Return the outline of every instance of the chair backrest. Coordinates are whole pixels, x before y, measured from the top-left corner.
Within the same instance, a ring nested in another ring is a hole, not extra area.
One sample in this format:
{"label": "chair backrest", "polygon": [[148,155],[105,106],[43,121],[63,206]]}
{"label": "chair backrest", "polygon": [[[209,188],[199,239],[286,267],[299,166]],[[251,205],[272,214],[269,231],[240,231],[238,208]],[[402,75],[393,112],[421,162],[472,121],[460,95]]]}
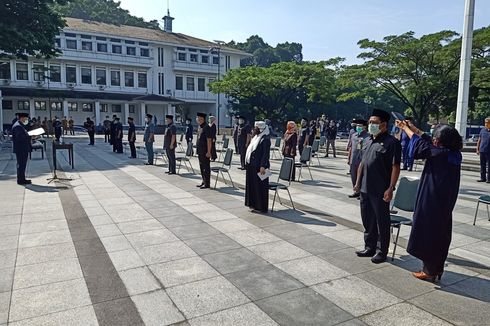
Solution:
{"label": "chair backrest", "polygon": [[223,161],[223,165],[231,167],[233,154],[233,149],[227,148],[226,151],[225,156]]}
{"label": "chair backrest", "polygon": [[393,206],[404,211],[410,212],[414,211],[416,196],[420,180],[421,179],[410,179],[406,177],[402,177],[399,182],[399,184],[394,199]]}
{"label": "chair backrest", "polygon": [[274,147],[279,148],[280,148],[281,142],[281,138],[279,137],[275,139],[275,142]]}
{"label": "chair backrest", "polygon": [[326,138],[325,136],[321,136],[320,139],[319,144],[320,146],[324,146],[326,143]]}
{"label": "chair backrest", "polygon": [[291,182],[293,170],[294,168],[294,160],[291,158],[287,157],[283,159],[280,170],[278,180],[282,180],[286,181]]}
{"label": "chair backrest", "polygon": [[191,146],[187,146],[186,153],[186,157],[190,157],[193,156],[193,147]]}
{"label": "chair backrest", "polygon": [[306,162],[310,161],[312,152],[312,147],[308,146],[306,147],[304,147],[300,157],[300,161],[302,162]]}
{"label": "chair backrest", "polygon": [[312,151],[315,152],[319,151],[320,141],[316,139],[316,140],[313,141],[312,147]]}
{"label": "chair backrest", "polygon": [[223,147],[221,148],[226,149],[229,147],[229,138],[224,138],[223,141]]}

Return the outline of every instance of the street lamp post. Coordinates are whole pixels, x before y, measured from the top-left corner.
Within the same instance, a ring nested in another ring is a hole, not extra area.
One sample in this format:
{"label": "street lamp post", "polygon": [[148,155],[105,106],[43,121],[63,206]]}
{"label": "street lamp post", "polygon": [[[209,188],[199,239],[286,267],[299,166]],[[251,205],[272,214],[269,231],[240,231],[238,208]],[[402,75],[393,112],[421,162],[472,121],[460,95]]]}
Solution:
{"label": "street lamp post", "polygon": [[[218,83],[220,81],[221,73],[221,46],[226,43],[224,41],[214,40],[214,41],[217,45],[217,46],[210,49],[211,53],[216,52],[217,52],[218,56],[218,68],[217,79]],[[217,118],[217,131],[219,135],[220,123],[220,107],[221,105],[220,100],[221,94],[222,93],[218,92],[217,97],[216,120]]]}

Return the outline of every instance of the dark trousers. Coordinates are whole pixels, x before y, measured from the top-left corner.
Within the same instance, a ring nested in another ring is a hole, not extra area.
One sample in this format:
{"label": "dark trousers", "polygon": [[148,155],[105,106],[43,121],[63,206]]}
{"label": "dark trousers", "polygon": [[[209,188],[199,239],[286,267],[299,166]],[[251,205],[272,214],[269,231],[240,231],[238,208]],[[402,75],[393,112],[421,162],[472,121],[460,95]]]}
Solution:
{"label": "dark trousers", "polygon": [[27,164],[28,156],[28,152],[23,152],[19,153],[16,153],[17,167],[17,182],[22,182],[26,180],[25,173]]}
{"label": "dark trousers", "polygon": [[407,146],[403,147],[402,148],[402,154],[403,160],[402,158],[403,164],[403,169],[407,169],[412,170],[413,162],[413,158],[409,156],[409,147]]}
{"label": "dark trousers", "polygon": [[192,139],[188,139],[186,140],[187,142],[187,147],[191,147],[191,156],[195,155],[194,154],[194,151],[193,146]]}
{"label": "dark trousers", "polygon": [[148,160],[148,164],[154,165],[154,155],[153,146],[153,142],[145,142],[145,147],[147,152]]}
{"label": "dark trousers", "polygon": [[488,153],[480,153],[480,164],[481,180],[490,181],[490,152],[486,152]]}
{"label": "dark trousers", "polygon": [[336,157],[336,150],[335,143],[335,139],[329,139],[331,140],[327,140],[326,145],[326,157],[328,157],[329,153],[330,146],[332,146],[333,156]]}
{"label": "dark trousers", "polygon": [[108,142],[110,142],[110,131],[104,131],[105,140],[106,144]]}
{"label": "dark trousers", "polygon": [[390,242],[390,226],[391,228],[390,218],[389,201],[388,203],[383,200],[383,195],[378,194],[374,195],[361,192],[360,198],[361,216],[364,228],[365,229],[364,234],[365,248],[368,249],[375,250],[387,256]]}
{"label": "dark trousers", "polygon": [[131,153],[131,157],[133,158],[136,158],[137,157],[136,155],[136,151],[135,142],[130,141],[129,144],[130,149]]}
{"label": "dark trousers", "polygon": [[89,141],[90,146],[91,145],[94,145],[94,140],[95,132],[93,131],[89,132],[88,133],[90,143]]}
{"label": "dark trousers", "polygon": [[168,160],[169,173],[176,173],[176,163],[175,148],[171,149],[169,148],[165,150]]}
{"label": "dark trousers", "polygon": [[354,160],[356,161],[352,160],[354,161],[350,164],[350,173],[352,185],[355,186],[356,182],[357,182],[358,170],[360,163],[360,161]]}
{"label": "dark trousers", "polygon": [[240,152],[240,159],[241,167],[244,168],[245,168],[246,151],[246,149],[241,149]]}
{"label": "dark trousers", "polygon": [[69,130],[70,130],[70,135],[75,135],[74,130],[73,126],[72,128],[71,126]]}
{"label": "dark trousers", "polygon": [[206,186],[210,186],[210,178],[211,174],[210,165],[210,158],[207,158],[205,154],[199,154],[198,156],[200,167],[201,175],[203,180],[203,184]]}
{"label": "dark trousers", "polygon": [[116,149],[117,153],[122,153],[124,152],[123,147],[122,138],[118,139],[116,139]]}

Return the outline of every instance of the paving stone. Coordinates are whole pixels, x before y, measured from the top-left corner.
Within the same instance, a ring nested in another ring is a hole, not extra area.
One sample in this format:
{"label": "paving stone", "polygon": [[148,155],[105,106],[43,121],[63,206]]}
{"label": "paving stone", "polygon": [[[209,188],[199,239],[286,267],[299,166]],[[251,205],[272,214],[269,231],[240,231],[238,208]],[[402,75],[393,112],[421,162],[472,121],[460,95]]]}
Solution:
{"label": "paving stone", "polygon": [[85,283],[83,279],[78,279],[64,282],[54,283],[23,289],[13,291],[10,312],[10,321],[16,321],[30,318],[42,315],[66,310],[92,304]]}
{"label": "paving stone", "polygon": [[345,277],[349,275],[349,273],[315,256],[311,256],[294,260],[283,262],[275,265],[280,269],[289,274],[308,286],[311,285],[321,283],[332,280]]}
{"label": "paving stone", "polygon": [[162,229],[153,230],[129,234],[125,236],[131,243],[135,247],[141,247],[159,244],[169,242],[177,241],[179,240],[173,233],[166,229],[160,228]]}
{"label": "paving stone", "polygon": [[17,249],[18,243],[18,238],[20,238],[16,235],[14,236],[8,236],[0,237],[0,251],[2,251],[12,249]]}
{"label": "paving stone", "polygon": [[197,254],[202,255],[218,252],[227,251],[233,249],[237,249],[242,247],[240,244],[234,241],[227,236],[223,234],[219,234],[207,237],[197,238],[185,240],[185,243],[194,250]]}
{"label": "paving stone", "polygon": [[236,213],[239,217],[248,222],[256,226],[261,228],[269,226],[277,225],[282,224],[286,224],[287,222],[280,219],[269,216],[265,216],[260,214],[250,213],[248,211],[245,213]]}
{"label": "paving stone", "polygon": [[2,225],[2,227],[0,230],[0,237],[13,236],[17,236],[19,233],[19,224],[15,224],[3,225],[0,221],[0,225]]}
{"label": "paving stone", "polygon": [[126,250],[118,251],[108,253],[110,257],[113,264],[117,271],[121,271],[138,267],[144,266],[145,264],[138,254],[134,249],[130,249]]}
{"label": "paving stone", "polygon": [[354,316],[358,317],[400,302],[400,299],[354,276],[353,276],[335,280],[329,282],[318,284],[311,288],[323,296]]}
{"label": "paving stone", "polygon": [[181,239],[184,240],[201,237],[205,237],[221,233],[218,230],[205,223],[201,223],[199,224],[195,224],[177,227],[171,228],[169,230]]}
{"label": "paving stone", "polygon": [[97,255],[101,254],[106,253],[106,250],[100,239],[93,239],[89,240],[84,240],[78,241],[74,243],[75,245],[76,252],[78,257]]}
{"label": "paving stone", "polygon": [[215,325],[226,326],[233,326],[237,325],[246,326],[254,326],[258,325],[265,326],[274,326],[279,324],[274,321],[254,304],[252,302],[247,304],[199,317],[189,320],[191,326],[211,326]]}
{"label": "paving stone", "polygon": [[312,236],[308,236],[295,238],[288,240],[293,244],[315,255],[333,252],[338,250],[347,248],[349,246],[341,242],[334,240],[323,235],[314,235]]}
{"label": "paving stone", "polygon": [[16,214],[18,215],[7,215],[1,216],[0,214],[0,225],[1,225],[20,224],[21,218],[21,214]]}
{"label": "paving stone", "polygon": [[368,325],[358,319],[352,319],[347,321],[346,321],[337,325],[338,326],[366,326]]}
{"label": "paving stone", "polygon": [[105,237],[117,236],[122,235],[121,231],[119,229],[116,224],[107,224],[105,225],[99,225],[94,227],[97,233],[100,238]]}
{"label": "paving stone", "polygon": [[[490,302],[490,277],[482,275],[477,276],[469,278],[445,288],[444,291],[463,295],[472,297],[481,301]],[[443,278],[443,280],[446,275],[446,271]]]}
{"label": "paving stone", "polygon": [[240,231],[250,229],[256,228],[254,225],[247,222],[241,219],[237,218],[232,218],[234,219],[231,219],[209,223],[211,226],[220,231],[224,233],[228,233]]}
{"label": "paving stone", "polygon": [[4,268],[14,267],[16,259],[16,251],[15,249],[11,249],[9,250],[0,250],[0,269],[6,269]]}
{"label": "paving stone", "polygon": [[265,227],[264,230],[277,236],[282,239],[287,240],[294,238],[308,236],[316,235],[318,234],[299,225],[293,224],[287,223],[289,224],[273,225],[275,226]]}
{"label": "paving stone", "polygon": [[166,227],[169,228],[174,228],[176,227],[202,223],[202,220],[201,220],[192,214],[188,213],[186,214],[182,214],[160,218],[158,218],[158,221]]}
{"label": "paving stone", "polygon": [[243,271],[240,271],[229,274],[225,277],[236,286],[252,300],[254,301],[279,294],[304,287],[305,286],[282,271],[271,265],[267,265]]}
{"label": "paving stone", "polygon": [[125,285],[128,292],[130,296],[148,292],[160,289],[160,286],[155,278],[152,274],[147,267],[140,267],[132,269],[121,271],[119,274]]}
{"label": "paving stone", "polygon": [[22,223],[20,230],[20,234],[38,233],[43,232],[65,230],[69,229],[66,220],[52,220],[50,221],[46,221],[27,223]]}
{"label": "paving stone", "polygon": [[305,325],[316,325],[321,326],[334,325],[352,318],[351,315],[339,308],[319,294],[308,288],[303,288],[254,302],[280,325],[288,326]]}
{"label": "paving stone", "polygon": [[235,287],[223,277],[218,277],[199,281],[174,287],[167,290],[168,294],[176,305],[183,313],[186,318],[191,318],[200,316],[229,308],[249,302],[249,300]]}
{"label": "paving stone", "polygon": [[205,260],[212,266],[221,273],[225,274],[242,270],[250,269],[258,266],[267,265],[267,262],[247,249],[245,248],[241,248],[228,251],[211,254],[203,256],[201,257]]}
{"label": "paving stone", "polygon": [[43,221],[54,220],[64,220],[65,218],[64,212],[60,209],[58,209],[53,211],[40,213],[36,213],[22,214],[22,223],[27,223]]}
{"label": "paving stone", "polygon": [[[196,212],[193,214],[201,220],[208,223],[233,219],[238,219],[236,218],[238,217],[233,214],[223,210],[218,211],[214,210],[212,211]],[[218,206],[222,209],[224,208],[220,206]]]}
{"label": "paving stone", "polygon": [[333,232],[327,233],[325,235],[332,239],[336,240],[340,242],[348,245],[354,247],[364,246],[364,236],[362,232],[356,230],[350,229],[346,229],[348,230],[341,230]]}
{"label": "paving stone", "polygon": [[54,231],[30,234],[19,235],[19,248],[33,247],[38,246],[49,245],[61,243],[71,242],[72,240],[69,230],[62,230],[58,231]]}
{"label": "paving stone", "polygon": [[19,289],[34,286],[69,280],[78,279],[83,277],[81,269],[77,258],[67,258],[69,259],[58,260],[23,266],[16,266],[13,289]]}
{"label": "paving stone", "polygon": [[136,306],[146,326],[157,326],[174,324],[183,321],[184,318],[164,291],[160,290],[154,292],[133,296],[132,299]]}
{"label": "paving stone", "polygon": [[89,220],[91,221],[92,225],[96,226],[103,225],[112,224],[114,223],[112,219],[108,214],[106,214],[102,215],[88,216]]}
{"label": "paving stone", "polygon": [[99,326],[120,326],[145,326],[133,302],[128,296],[124,298],[118,299],[111,301],[107,301],[95,304],[93,306],[99,321]]}
{"label": "paving stone", "polygon": [[290,243],[285,241],[280,241],[276,242],[272,242],[255,246],[248,247],[249,250],[253,252],[267,261],[271,263],[277,263],[304,257],[311,256],[310,253]]}
{"label": "paving stone", "polygon": [[154,274],[166,288],[167,288],[204,279],[219,276],[219,273],[205,261],[199,257],[195,257],[184,259],[148,266]]}
{"label": "paving stone", "polygon": [[116,236],[106,237],[101,237],[100,239],[104,246],[107,252],[111,252],[125,250],[131,249],[132,247],[128,240],[127,240],[125,236],[121,235]]}
{"label": "paving stone", "polygon": [[180,259],[196,256],[196,253],[189,248],[185,243],[180,241],[168,243],[158,245],[139,248],[137,250],[142,259],[149,265]]}
{"label": "paving stone", "polygon": [[10,292],[12,289],[13,278],[14,272],[14,267],[10,267],[12,268],[0,269],[0,292]]}
{"label": "paving stone", "polygon": [[1,292],[0,295],[0,325],[6,324],[8,320],[10,301],[11,293],[9,292]]}
{"label": "paving stone", "polygon": [[397,326],[401,325],[412,326],[431,326],[435,325],[442,326],[449,326],[450,324],[413,305],[406,303],[400,303],[396,305],[391,306],[360,318],[365,323],[372,326]]}
{"label": "paving stone", "polygon": [[281,239],[263,230],[258,228],[253,228],[255,229],[251,229],[230,233],[226,235],[233,239],[240,244],[247,247],[272,242],[278,241]]}
{"label": "paving stone", "polygon": [[120,223],[117,226],[123,234],[126,234],[142,232],[146,231],[162,229],[163,228],[162,224],[158,221],[154,219],[147,219],[149,220],[136,221]]}
{"label": "paving stone", "polygon": [[56,326],[60,325],[81,326],[98,326],[99,324],[93,308],[92,306],[87,306],[50,314],[43,316],[24,320],[12,323],[9,325],[16,326],[36,326],[40,325],[45,326]]}

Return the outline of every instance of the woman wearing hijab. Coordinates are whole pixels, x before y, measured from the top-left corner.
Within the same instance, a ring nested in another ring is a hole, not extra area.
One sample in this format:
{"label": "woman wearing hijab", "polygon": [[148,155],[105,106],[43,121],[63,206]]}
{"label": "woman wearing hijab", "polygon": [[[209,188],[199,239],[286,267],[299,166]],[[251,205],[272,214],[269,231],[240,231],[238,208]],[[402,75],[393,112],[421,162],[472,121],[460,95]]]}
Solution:
{"label": "woman wearing hijab", "polygon": [[411,123],[404,121],[396,121],[398,127],[408,134],[410,140],[408,152],[410,157],[426,160],[416,197],[412,228],[407,249],[407,252],[423,261],[423,267],[421,271],[412,274],[416,278],[433,282],[441,279],[451,240],[452,226],[452,214],[458,195],[460,183],[462,138],[455,128],[445,125],[441,125],[435,128],[432,138],[418,129]]}
{"label": "woman wearing hijab", "polygon": [[[284,135],[284,142],[283,146],[282,153],[284,157],[292,158],[294,162],[294,159],[295,161],[297,140],[296,123],[293,121],[288,121],[287,125],[287,129]],[[295,170],[293,167],[292,176],[292,180],[295,180]]]}
{"label": "woman wearing hijab", "polygon": [[269,182],[268,178],[261,180],[258,175],[259,172],[262,176],[270,166],[269,156],[271,144],[269,134],[269,129],[264,121],[256,121],[253,133],[254,135],[247,149],[245,158],[246,168],[246,178],[245,201],[246,206],[250,207],[254,211],[266,213],[268,212],[268,198]]}

